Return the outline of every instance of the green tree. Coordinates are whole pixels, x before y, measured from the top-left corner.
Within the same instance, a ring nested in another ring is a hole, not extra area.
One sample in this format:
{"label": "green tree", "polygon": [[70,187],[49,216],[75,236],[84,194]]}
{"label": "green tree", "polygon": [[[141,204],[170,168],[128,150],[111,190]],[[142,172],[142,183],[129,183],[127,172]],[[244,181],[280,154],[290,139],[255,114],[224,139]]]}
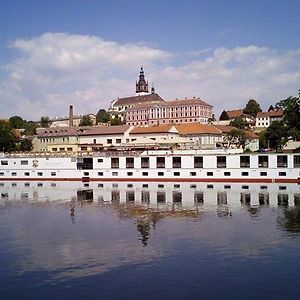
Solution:
{"label": "green tree", "polygon": [[268,147],[275,149],[280,149],[282,146],[286,141],[286,129],[283,123],[284,122],[277,121],[273,121],[270,126],[266,129],[265,133],[265,137],[267,141]]}
{"label": "green tree", "polygon": [[15,143],[16,139],[11,129],[9,124],[5,122],[0,122],[0,151],[11,152],[9,151],[13,151],[17,148],[16,147]]}
{"label": "green tree", "polygon": [[219,118],[219,120],[229,120],[229,117],[226,111],[224,110],[223,110]]}
{"label": "green tree", "polygon": [[230,122],[230,125],[242,130],[246,129],[248,126],[247,122],[241,117],[238,117],[236,118]]}
{"label": "green tree", "polygon": [[96,117],[96,121],[97,125],[99,123],[108,123],[110,121],[110,117],[106,110],[104,109],[100,109],[97,114]]}
{"label": "green tree", "polygon": [[93,123],[89,115],[84,115],[79,124],[79,126],[92,126],[93,124]]}
{"label": "green tree", "polygon": [[111,119],[110,123],[112,126],[121,125],[123,124],[120,118],[116,116],[115,118]]}
{"label": "green tree", "polygon": [[44,128],[50,127],[51,123],[51,121],[49,117],[47,116],[42,116],[40,121],[40,125],[43,129]]}
{"label": "green tree", "polygon": [[24,128],[24,124],[25,122],[21,117],[17,116],[13,116],[9,118],[9,123],[11,127],[11,128],[20,129]]}
{"label": "green tree", "polygon": [[248,114],[254,117],[258,114],[257,113],[262,111],[260,107],[260,104],[254,99],[250,99],[246,105],[243,111],[246,114]]}
{"label": "green tree", "polygon": [[295,140],[300,140],[300,98],[296,97],[287,97],[289,98],[280,101],[276,104],[276,108],[278,109],[282,109],[284,112],[283,118],[282,122],[286,127],[287,138]]}
{"label": "green tree", "polygon": [[20,142],[20,147],[19,145],[20,151],[24,151],[26,152],[31,151],[33,147],[32,146],[32,142],[29,140],[25,138],[26,139],[22,139]]}
{"label": "green tree", "polygon": [[25,128],[24,134],[27,135],[35,135],[36,133],[36,128],[38,127],[36,123],[37,122],[30,121],[26,121],[24,125],[24,130]]}
{"label": "green tree", "polygon": [[246,140],[245,132],[243,130],[239,129],[234,129],[227,133],[227,138],[229,142],[229,147],[232,144],[236,144],[239,149],[242,146],[244,148]]}

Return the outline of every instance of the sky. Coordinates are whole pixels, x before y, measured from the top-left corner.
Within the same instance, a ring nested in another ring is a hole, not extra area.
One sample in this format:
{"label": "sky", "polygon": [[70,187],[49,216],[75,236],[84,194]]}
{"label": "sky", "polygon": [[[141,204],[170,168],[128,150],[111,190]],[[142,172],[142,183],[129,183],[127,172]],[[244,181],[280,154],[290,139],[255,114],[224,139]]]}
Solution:
{"label": "sky", "polygon": [[198,97],[214,106],[214,111],[217,118],[223,109],[236,109],[243,108],[249,99],[256,99],[264,110],[282,99],[297,95],[300,88],[300,1],[256,0],[248,1],[228,0],[155,0],[151,1],[121,0],[53,0],[49,1],[35,0],[0,0],[0,119],[17,115],[27,120],[38,120],[43,116],[55,117],[67,115],[69,105],[73,105],[75,114],[97,113],[100,108],[106,109],[115,98],[135,95],[135,82],[138,78],[140,67],[144,67],[145,75],[150,84],[154,84],[157,93],[165,100],[188,97]]}

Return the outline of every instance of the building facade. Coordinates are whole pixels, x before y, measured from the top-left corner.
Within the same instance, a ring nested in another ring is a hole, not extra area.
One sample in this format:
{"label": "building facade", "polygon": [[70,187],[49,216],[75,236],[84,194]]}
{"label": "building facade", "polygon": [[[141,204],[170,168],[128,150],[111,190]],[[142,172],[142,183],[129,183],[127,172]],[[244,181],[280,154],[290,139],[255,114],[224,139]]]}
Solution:
{"label": "building facade", "polygon": [[143,126],[169,124],[192,123],[207,123],[208,119],[212,117],[212,106],[202,100],[198,98],[187,99],[169,101],[165,101],[162,103],[155,105],[138,105],[127,110],[126,115],[126,124],[130,125]]}
{"label": "building facade", "polygon": [[284,112],[283,110],[273,110],[275,111],[263,112],[259,112],[256,117],[256,122],[255,127],[258,128],[266,128],[270,126],[272,122],[282,120],[282,119]]}

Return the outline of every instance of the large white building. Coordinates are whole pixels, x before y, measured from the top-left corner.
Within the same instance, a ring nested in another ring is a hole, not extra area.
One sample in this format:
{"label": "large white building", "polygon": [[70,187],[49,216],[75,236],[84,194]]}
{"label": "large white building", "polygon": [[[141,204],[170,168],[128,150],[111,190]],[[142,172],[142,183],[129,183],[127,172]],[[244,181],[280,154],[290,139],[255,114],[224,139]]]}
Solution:
{"label": "large white building", "polygon": [[257,116],[256,117],[256,123],[255,127],[258,128],[266,128],[270,126],[272,122],[282,120],[282,119],[284,112],[283,110],[273,110],[275,111],[263,112],[258,112]]}

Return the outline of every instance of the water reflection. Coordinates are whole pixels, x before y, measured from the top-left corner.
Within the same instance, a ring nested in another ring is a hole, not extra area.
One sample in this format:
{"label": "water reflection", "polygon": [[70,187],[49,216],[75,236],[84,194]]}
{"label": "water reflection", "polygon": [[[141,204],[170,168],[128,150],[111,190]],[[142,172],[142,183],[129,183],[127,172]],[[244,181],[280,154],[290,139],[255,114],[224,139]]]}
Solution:
{"label": "water reflection", "polygon": [[[205,183],[160,183],[92,182],[87,184],[70,182],[44,183],[5,182],[0,187],[0,254],[5,253],[0,280],[7,274],[22,276],[37,274],[44,277],[36,279],[36,284],[42,285],[52,283],[52,287],[65,281],[77,291],[76,286],[70,283],[71,278],[81,279],[96,276],[107,276],[106,286],[110,286],[113,291],[115,287],[115,279],[126,282],[133,276],[146,276],[149,272],[153,278],[157,278],[157,269],[151,273],[152,266],[163,266],[159,276],[171,276],[178,286],[168,289],[176,291],[181,285],[171,275],[186,271],[185,276],[191,275],[188,282],[193,282],[194,275],[205,279],[211,270],[210,282],[214,282],[215,278],[227,280],[228,286],[234,286],[235,282],[243,278],[248,286],[249,281],[259,284],[259,279],[271,277],[270,271],[260,272],[249,279],[249,266],[267,266],[269,270],[278,266],[279,254],[284,255],[282,259],[284,266],[289,258],[300,251],[300,192],[299,185],[275,185]],[[143,288],[158,285],[157,281],[142,280]],[[230,282],[227,276],[233,269],[242,276],[237,276]],[[173,294],[166,298],[177,298]],[[96,283],[104,282],[102,277]],[[162,280],[165,285],[168,280]]]}

